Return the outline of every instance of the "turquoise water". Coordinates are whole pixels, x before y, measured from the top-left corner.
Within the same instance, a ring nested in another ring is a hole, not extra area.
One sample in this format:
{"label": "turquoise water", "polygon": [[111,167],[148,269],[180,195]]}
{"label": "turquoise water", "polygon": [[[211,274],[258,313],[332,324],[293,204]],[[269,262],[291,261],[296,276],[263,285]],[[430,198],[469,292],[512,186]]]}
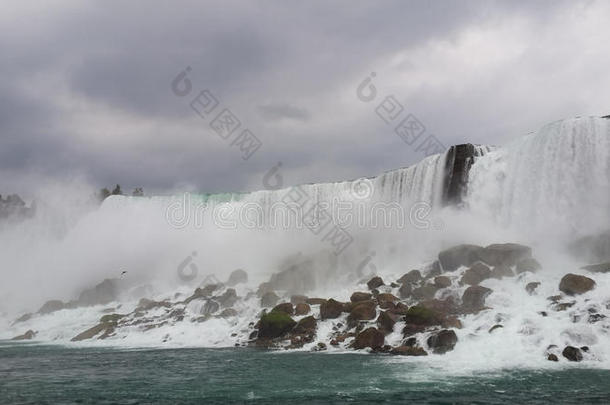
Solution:
{"label": "turquoise water", "polygon": [[277,353],[248,349],[181,349],[121,350],[105,348],[69,348],[54,346],[2,343],[0,347],[0,403],[5,404],[141,404],[158,403],[175,404],[198,403],[308,403],[478,403],[482,404],[505,403],[610,403],[610,371],[586,369],[569,369],[561,371],[529,371],[509,370],[497,373],[465,376],[435,375],[425,368],[425,364],[379,355],[308,353]]}

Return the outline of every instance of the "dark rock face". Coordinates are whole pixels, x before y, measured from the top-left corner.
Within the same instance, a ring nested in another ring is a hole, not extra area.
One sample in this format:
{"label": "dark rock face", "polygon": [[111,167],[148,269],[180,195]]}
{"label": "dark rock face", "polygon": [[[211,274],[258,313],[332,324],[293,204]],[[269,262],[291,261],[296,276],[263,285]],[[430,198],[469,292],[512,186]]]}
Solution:
{"label": "dark rock face", "polygon": [[419,270],[411,270],[396,281],[400,284],[409,283],[414,283],[419,281],[423,278]]}
{"label": "dark rock face", "polygon": [[505,243],[503,244],[493,244],[486,247],[480,252],[480,257],[486,264],[495,266],[504,265],[511,266],[516,265],[520,260],[531,258],[532,252],[530,247],[514,243]]}
{"label": "dark rock face", "polygon": [[479,261],[477,261],[467,270],[464,273],[460,281],[460,284],[464,285],[477,285],[484,280],[491,276],[491,271],[489,267],[485,264]]}
{"label": "dark rock face", "polygon": [[11,340],[17,341],[22,340],[30,340],[34,338],[36,334],[37,333],[31,330],[29,330],[24,333],[24,334],[13,337]]}
{"label": "dark rock face", "polygon": [[443,315],[436,311],[419,305],[409,308],[404,318],[406,323],[421,326],[429,326],[440,325],[443,321]]}
{"label": "dark rock face", "polygon": [[585,276],[573,274],[570,273],[564,276],[561,280],[559,287],[560,291],[561,291],[569,295],[577,295],[582,294],[589,291],[593,289],[596,285],[595,281]]}
{"label": "dark rock face", "polygon": [[276,305],[279,300],[279,297],[272,291],[265,293],[261,298],[261,306],[266,307],[271,307]]}
{"label": "dark rock face", "polygon": [[463,244],[444,250],[439,253],[438,258],[441,266],[444,271],[453,271],[462,266],[469,266],[471,265],[480,259],[480,253],[485,249],[480,246],[474,245]]}
{"label": "dark rock face", "polygon": [[339,317],[343,311],[344,305],[340,302],[333,299],[329,299],[320,305],[320,315],[322,319],[334,319]]}
{"label": "dark rock face", "polygon": [[501,279],[505,277],[512,277],[515,275],[513,271],[509,266],[504,265],[500,265],[494,267],[490,276],[490,278]]}
{"label": "dark rock face", "polygon": [[258,339],[273,339],[284,335],[295,327],[297,323],[288,315],[282,312],[272,312],[264,315],[261,318],[259,324]]}
{"label": "dark rock face", "polygon": [[468,174],[471,167],[478,152],[474,145],[470,144],[455,145],[450,147],[446,154],[443,190],[443,205],[460,205],[463,201],[463,197],[467,194]]}
{"label": "dark rock face", "polygon": [[317,323],[314,317],[313,316],[309,316],[300,320],[294,328],[294,333],[301,334],[314,333],[316,329],[317,325]]}
{"label": "dark rock face", "polygon": [[231,307],[237,302],[238,298],[235,289],[231,288],[229,288],[220,296],[216,298],[217,300],[220,304],[222,308],[226,308]]}
{"label": "dark rock face", "polygon": [[390,354],[396,355],[411,356],[425,356],[428,354],[427,353],[424,349],[420,347],[408,346],[400,346],[393,348],[390,352]]}
{"label": "dark rock face", "polygon": [[374,349],[381,348],[384,344],[385,339],[384,334],[374,327],[370,327],[357,334],[355,339],[352,345],[354,349],[363,349],[368,347]]}
{"label": "dark rock face", "polygon": [[444,330],[432,335],[427,339],[427,343],[434,353],[443,354],[449,351],[453,350],[458,340],[457,336],[453,330]]}
{"label": "dark rock face", "polygon": [[438,289],[435,285],[427,284],[420,287],[416,288],[412,291],[412,297],[418,300],[426,300],[433,299]]}
{"label": "dark rock face", "polygon": [[294,309],[292,304],[290,303],[283,303],[276,305],[272,310],[272,312],[282,312],[288,315],[293,315],[294,313]]}
{"label": "dark rock face", "polygon": [[350,301],[354,303],[358,302],[371,300],[372,296],[372,294],[363,292],[355,292],[350,296]]}
{"label": "dark rock face", "polygon": [[301,315],[305,315],[309,313],[311,309],[309,305],[305,303],[297,303],[295,307],[295,315],[299,316]]}
{"label": "dark rock face", "polygon": [[578,362],[582,361],[583,357],[582,353],[580,349],[572,346],[566,346],[562,353],[563,357],[564,357],[570,361]]}
{"label": "dark rock face", "polygon": [[393,314],[388,311],[382,311],[379,315],[376,321],[380,331],[381,331],[385,334],[389,334],[393,332],[394,325],[398,319],[398,315]]}
{"label": "dark rock face", "polygon": [[384,283],[381,277],[377,276],[375,277],[374,277],[370,280],[367,283],[368,288],[371,290],[375,289],[383,285],[384,285]]}
{"label": "dark rock face", "polygon": [[466,289],[462,297],[462,310],[466,313],[476,312],[484,308],[486,299],[489,294],[491,294],[492,290],[488,288],[480,286],[471,286]]}
{"label": "dark rock face", "polygon": [[439,288],[446,288],[450,286],[451,286],[451,280],[449,277],[445,276],[438,276],[434,278],[434,283],[435,287]]}
{"label": "dark rock face", "polygon": [[400,298],[405,299],[411,296],[412,292],[412,287],[410,283],[406,282],[403,284],[402,284],[398,291]]}
{"label": "dark rock face", "polygon": [[528,293],[528,294],[533,295],[538,287],[539,287],[541,283],[539,282],[529,282],[525,287],[525,288]]}
{"label": "dark rock face", "polygon": [[559,361],[558,357],[554,354],[553,355],[552,353],[548,355],[547,360],[557,362]]}
{"label": "dark rock face", "polygon": [[248,275],[247,272],[242,269],[238,269],[233,271],[230,275],[228,280],[227,283],[228,286],[234,286],[241,283],[247,283],[248,279]]}
{"label": "dark rock face", "polygon": [[47,302],[39,309],[38,313],[44,315],[44,314],[48,314],[56,311],[61,310],[66,308],[66,304],[59,300],[51,300]]}
{"label": "dark rock face", "polygon": [[372,301],[366,301],[357,303],[353,306],[350,312],[349,319],[350,321],[369,320],[375,319],[376,315],[376,304]]}
{"label": "dark rock face", "polygon": [[81,293],[78,300],[78,304],[84,306],[92,306],[102,304],[106,304],[115,301],[119,298],[119,279],[105,279],[105,280],[91,289],[86,290]]}
{"label": "dark rock face", "polygon": [[378,294],[376,298],[378,303],[379,303],[380,307],[384,308],[384,309],[389,307],[389,305],[400,300],[395,296],[389,293],[380,293],[382,294]]}

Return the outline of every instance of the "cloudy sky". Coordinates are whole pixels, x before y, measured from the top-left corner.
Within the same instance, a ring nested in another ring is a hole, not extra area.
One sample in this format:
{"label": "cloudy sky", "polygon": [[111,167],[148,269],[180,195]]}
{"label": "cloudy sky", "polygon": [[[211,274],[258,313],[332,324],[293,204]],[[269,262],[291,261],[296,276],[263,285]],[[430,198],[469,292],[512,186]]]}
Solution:
{"label": "cloudy sky", "polygon": [[[73,1],[43,2],[3,1],[0,10],[0,193],[35,194],[41,184],[79,179],[97,187],[120,183],[125,190],[140,186],[152,194],[188,190],[208,191],[261,189],[263,175],[280,161],[285,184],[339,180],[365,176],[416,163],[424,154],[401,140],[374,110],[386,97],[393,96],[404,108],[404,115],[412,114],[445,146],[466,142],[502,145],[559,118],[610,114],[609,2],[582,1],[552,2],[276,1],[163,2],[151,1]],[[210,122],[226,107],[241,124],[226,140],[213,131]],[[247,128],[263,145],[246,161],[234,140]],[[189,104],[205,89],[220,103],[208,116],[200,117]],[[357,87],[374,71],[375,100],[366,103],[357,97]],[[172,91],[172,81],[188,66],[191,92],[180,97]]]}

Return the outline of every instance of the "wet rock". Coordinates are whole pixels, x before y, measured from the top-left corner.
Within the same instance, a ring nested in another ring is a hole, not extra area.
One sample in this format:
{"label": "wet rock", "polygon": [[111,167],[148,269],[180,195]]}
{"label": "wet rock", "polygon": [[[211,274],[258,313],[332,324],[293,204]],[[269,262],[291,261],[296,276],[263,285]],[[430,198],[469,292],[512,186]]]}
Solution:
{"label": "wet rock", "polygon": [[562,296],[560,295],[554,295],[556,296],[551,296],[547,297],[547,300],[551,301],[552,303],[556,303],[560,301],[562,298]]}
{"label": "wet rock", "polygon": [[337,301],[333,299],[329,299],[320,305],[320,315],[322,319],[334,319],[339,317],[343,311],[344,307],[342,303]]}
{"label": "wet rock", "polygon": [[595,264],[591,265],[583,266],[582,269],[595,273],[606,273],[610,272],[610,262],[606,262],[606,263]]}
{"label": "wet rock", "polygon": [[491,276],[491,271],[489,267],[485,264],[480,261],[476,261],[468,270],[466,270],[460,280],[460,284],[465,285],[477,285],[484,280]]}
{"label": "wet rock", "polygon": [[573,274],[570,273],[564,276],[561,280],[559,287],[560,290],[568,295],[577,295],[585,293],[595,288],[596,284],[595,281],[585,276]]}
{"label": "wet rock", "polygon": [[207,300],[202,308],[201,313],[203,315],[208,315],[212,314],[216,312],[220,309],[220,305],[219,303],[215,301],[210,299],[211,300]]}
{"label": "wet rock", "polygon": [[425,267],[425,277],[426,279],[430,279],[435,277],[441,275],[443,271],[441,267],[440,262],[437,260],[431,264]]}
{"label": "wet rock", "polygon": [[451,285],[451,280],[449,277],[445,276],[438,276],[434,278],[434,283],[435,287],[439,289],[444,288],[450,287]]}
{"label": "wet rock", "polygon": [[590,323],[596,323],[606,318],[606,316],[602,314],[591,314],[590,316],[589,314],[588,321]]}
{"label": "wet rock", "polygon": [[557,362],[559,361],[558,357],[554,354],[550,353],[552,354],[548,354],[547,359],[547,360]]}
{"label": "wet rock", "polygon": [[411,270],[398,279],[397,282],[399,284],[403,284],[407,283],[412,284],[418,282],[422,279],[422,276],[419,270]]}
{"label": "wet rock", "polygon": [[516,263],[516,274],[520,274],[524,272],[528,272],[528,271],[533,273],[536,272],[542,268],[540,264],[536,259],[532,258],[524,258]]}
{"label": "wet rock", "polygon": [[279,300],[279,296],[272,291],[269,291],[264,294],[261,298],[261,306],[264,307],[272,307],[276,305]]}
{"label": "wet rock", "polygon": [[370,290],[372,290],[384,285],[384,283],[381,277],[377,276],[375,276],[367,282],[367,285]]}
{"label": "wet rock", "polygon": [[29,330],[24,333],[24,334],[13,337],[11,340],[15,341],[24,340],[30,340],[34,338],[37,333],[31,330]]}
{"label": "wet rock", "polygon": [[355,292],[350,296],[350,301],[354,303],[358,302],[371,300],[372,296],[372,294],[364,292]]}
{"label": "wet rock", "polygon": [[306,303],[308,299],[308,297],[304,295],[292,295],[290,301],[293,305],[297,305],[302,303]]}
{"label": "wet rock", "polygon": [[300,334],[306,334],[315,333],[317,325],[316,319],[312,316],[309,316],[302,319],[298,322],[294,328],[293,333]]}
{"label": "wet rock", "polygon": [[231,273],[227,282],[228,287],[229,286],[234,286],[238,284],[247,283],[248,281],[248,276],[247,272],[242,269],[237,269],[232,272]]}
{"label": "wet rock", "polygon": [[506,243],[502,244],[493,244],[486,247],[481,251],[479,252],[481,260],[487,264],[492,266],[505,265],[511,266],[515,265],[520,261],[527,258],[531,258],[532,252],[530,247],[524,245],[513,243]]}
{"label": "wet rock", "polygon": [[414,337],[409,337],[404,341],[403,345],[409,347],[415,347],[417,344],[417,339]]}
{"label": "wet rock", "polygon": [[427,345],[431,348],[434,353],[439,354],[443,354],[449,351],[453,350],[458,340],[456,333],[452,330],[441,330],[441,331],[430,336],[427,340]]}
{"label": "wet rock", "polygon": [[219,302],[222,308],[226,308],[231,307],[238,301],[238,297],[234,288],[228,288],[221,296],[217,297],[217,301]]}
{"label": "wet rock", "polygon": [[283,303],[276,305],[272,310],[272,312],[277,311],[285,313],[289,315],[293,315],[294,313],[294,308],[292,304],[290,303]]}
{"label": "wet rock", "polygon": [[487,297],[492,293],[492,290],[488,288],[480,286],[469,286],[465,291],[462,297],[462,310],[466,313],[470,313],[477,312],[481,310],[485,307],[485,301]]}
{"label": "wet rock", "polygon": [[81,293],[78,300],[78,304],[84,306],[91,306],[111,303],[109,302],[117,301],[119,297],[119,286],[120,280],[116,279],[105,279],[94,287],[86,290]]}
{"label": "wet rock", "polygon": [[563,357],[564,357],[570,361],[577,362],[578,362],[582,361],[583,357],[582,353],[580,349],[572,346],[568,346],[566,347],[565,347],[562,353]]}
{"label": "wet rock", "polygon": [[297,303],[295,307],[295,315],[299,316],[308,314],[309,313],[311,309],[309,305],[306,303]]}
{"label": "wet rock", "polygon": [[12,325],[14,325],[21,322],[25,322],[32,318],[33,314],[31,313],[27,313],[23,315],[15,320]]}
{"label": "wet rock", "polygon": [[395,324],[399,318],[398,316],[387,311],[382,311],[379,315],[376,322],[380,331],[386,335],[392,333]]}
{"label": "wet rock", "polygon": [[368,347],[374,349],[381,348],[384,344],[384,334],[374,327],[370,327],[357,334],[355,339],[353,343],[352,342],[352,347],[356,349],[363,349]]}
{"label": "wet rock", "polygon": [[352,308],[349,315],[348,320],[351,321],[370,320],[375,319],[376,315],[376,306],[375,302],[371,301],[364,301],[355,304]]}
{"label": "wet rock", "polygon": [[410,283],[406,282],[403,284],[402,284],[398,291],[400,298],[405,299],[411,296],[412,292],[412,287]]}
{"label": "wet rock", "polygon": [[264,282],[259,285],[259,286],[256,293],[257,297],[261,298],[266,294],[274,291],[273,286],[268,282]]}
{"label": "wet rock", "polygon": [[222,288],[222,284],[209,284],[201,288],[196,288],[193,294],[184,301],[187,304],[196,299],[207,298],[211,297],[216,290]]}
{"label": "wet rock", "polygon": [[107,333],[112,331],[115,329],[111,326],[103,323],[101,323],[79,334],[70,340],[73,341],[80,341],[90,339],[97,335],[101,334],[103,331],[106,335],[111,333]]}
{"label": "wet rock", "polygon": [[527,291],[529,295],[533,295],[536,291],[536,289],[542,284],[539,282],[530,282],[525,286],[525,290]]}
{"label": "wet rock", "polygon": [[428,326],[441,325],[444,319],[442,314],[434,310],[419,305],[409,308],[404,318],[405,322],[409,324],[421,326]]}
{"label": "wet rock", "polygon": [[258,339],[273,339],[284,335],[294,328],[297,324],[290,316],[282,312],[270,312],[262,316],[259,322]]}
{"label": "wet rock", "polygon": [[575,302],[564,302],[560,303],[556,303],[553,308],[554,310],[558,312],[565,311],[575,305]]}
{"label": "wet rock", "polygon": [[390,354],[396,355],[411,356],[425,356],[428,354],[424,349],[420,347],[404,346],[400,346],[393,348],[390,352]]}
{"label": "wet rock", "polygon": [[43,315],[52,313],[66,308],[66,304],[59,300],[49,300],[38,310],[38,314],[39,314]]}
{"label": "wet rock", "polygon": [[389,313],[390,312],[397,315],[406,315],[408,311],[409,307],[406,304],[399,302],[395,304],[395,306],[393,308],[389,309]]}
{"label": "wet rock", "polygon": [[417,300],[428,300],[434,298],[435,295],[438,289],[436,286],[430,284],[426,284],[413,290],[411,296]]}
{"label": "wet rock", "polygon": [[379,304],[380,308],[386,309],[390,307],[390,304],[392,304],[400,300],[397,297],[392,294],[388,293],[381,293],[376,296],[376,299]]}
{"label": "wet rock", "polygon": [[238,316],[238,312],[233,308],[225,308],[219,315],[219,317],[224,318],[229,318]]}
{"label": "wet rock", "polygon": [[312,305],[320,305],[327,301],[325,300],[327,299],[319,298],[308,298],[306,301],[307,304]]}
{"label": "wet rock", "polygon": [[499,265],[494,267],[491,273],[490,278],[499,279],[501,279],[505,277],[512,277],[515,275],[513,271],[510,267],[511,266],[503,265]]}
{"label": "wet rock", "polygon": [[438,258],[443,271],[448,272],[456,270],[461,266],[469,266],[480,259],[480,254],[483,250],[482,246],[463,244],[444,250],[439,253]]}
{"label": "wet rock", "polygon": [[499,329],[503,328],[503,325],[500,325],[498,324],[493,326],[489,329],[488,333],[490,333],[490,334]]}
{"label": "wet rock", "polygon": [[326,344],[322,342],[318,342],[316,346],[314,347],[313,351],[323,351],[327,350],[327,348]]}

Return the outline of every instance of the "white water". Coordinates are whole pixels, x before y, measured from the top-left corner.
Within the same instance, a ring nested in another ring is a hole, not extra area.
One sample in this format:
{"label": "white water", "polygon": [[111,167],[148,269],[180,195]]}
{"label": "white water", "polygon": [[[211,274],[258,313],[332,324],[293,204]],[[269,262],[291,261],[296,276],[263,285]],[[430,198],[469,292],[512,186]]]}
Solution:
{"label": "white water", "polygon": [[[440,247],[458,243],[488,243],[514,241],[529,244],[544,268],[541,272],[503,280],[486,280],[481,284],[495,290],[486,303],[494,309],[465,318],[455,350],[445,355],[418,359],[446,371],[493,369],[505,367],[550,367],[543,354],[549,344],[592,347],[586,363],[592,367],[610,368],[610,326],[607,320],[593,324],[572,321],[573,316],[585,313],[590,305],[598,305],[601,313],[610,299],[610,274],[596,274],[597,289],[581,297],[569,311],[553,312],[545,297],[558,294],[559,278],[583,265],[563,252],[563,243],[572,235],[585,235],[608,227],[610,208],[610,121],[591,117],[559,121],[499,149],[479,148],[480,155],[471,169],[466,210],[440,209],[440,192],[445,156],[434,155],[409,168],[396,170],[362,181],[305,185],[300,189],[310,198],[308,207],[322,202],[355,240],[337,259],[336,269],[332,264],[320,265],[316,273],[317,287],[307,295],[347,300],[353,291],[367,288],[358,282],[370,274],[378,273],[388,282],[396,279],[407,271],[435,259]],[[98,209],[85,214],[61,236],[44,234],[36,220],[17,229],[1,230],[3,275],[6,282],[0,289],[4,325],[0,327],[0,338],[9,338],[30,329],[38,330],[37,341],[72,344],[69,339],[95,324],[106,308],[114,306],[119,313],[131,312],[138,300],[127,293],[122,303],[54,312],[11,327],[9,323],[22,313],[34,311],[47,299],[58,298],[66,301],[78,297],[78,292],[108,277],[118,277],[122,269],[128,270],[123,283],[132,286],[150,284],[150,297],[159,300],[172,297],[177,290],[187,297],[206,274],[214,274],[223,282],[232,270],[243,267],[250,274],[249,284],[236,289],[241,298],[279,269],[283,259],[298,252],[332,258],[333,245],[306,227],[292,224],[286,229],[274,222],[268,211],[289,195],[290,189],[240,194],[140,198],[111,197]],[[173,346],[229,346],[247,339],[248,325],[261,309],[256,296],[236,305],[241,315],[230,320],[214,319],[200,324],[188,321],[200,314],[193,302],[186,309],[186,321],[148,331],[120,330],[112,339],[82,342],[78,345]],[[189,284],[177,277],[175,268],[194,251],[199,276]],[[380,211],[390,218],[393,226],[387,229],[374,222],[380,203],[400,205],[404,224],[396,226],[401,219],[388,214],[395,206]],[[318,339],[325,342],[332,330],[332,321],[319,324]],[[530,280],[543,282],[537,295],[529,296],[523,288]],[[336,201],[350,205],[351,218],[335,214]],[[401,341],[399,324],[386,343],[397,344]],[[451,274],[458,297],[463,290],[455,283],[464,268]],[[504,327],[491,335],[486,331],[500,320]],[[545,319],[538,314],[542,310],[550,314]],[[449,292],[439,290],[438,297]]]}

